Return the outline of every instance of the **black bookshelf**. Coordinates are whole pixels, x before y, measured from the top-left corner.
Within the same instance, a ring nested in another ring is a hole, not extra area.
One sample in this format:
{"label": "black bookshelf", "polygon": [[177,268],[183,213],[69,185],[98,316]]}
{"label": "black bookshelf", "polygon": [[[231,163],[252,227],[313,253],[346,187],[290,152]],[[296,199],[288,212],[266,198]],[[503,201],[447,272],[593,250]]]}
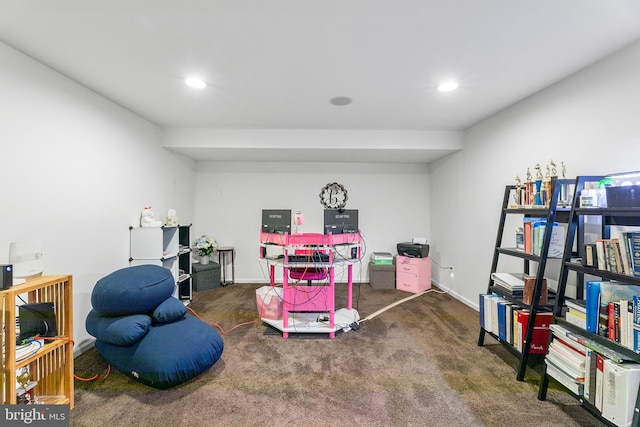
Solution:
{"label": "black bookshelf", "polygon": [[[511,195],[517,190],[515,185],[509,185],[505,187],[494,251],[487,290],[486,294],[496,294],[524,308],[528,308],[530,312],[522,351],[518,351],[513,345],[500,339],[494,334],[481,326],[478,339],[478,346],[483,346],[486,334],[488,334],[516,354],[519,359],[516,379],[523,382],[530,356],[536,356],[530,353],[535,323],[536,314],[540,312],[547,312],[552,311],[556,300],[554,292],[548,292],[552,300],[543,306],[539,304],[548,257],[550,243],[554,223],[567,222],[570,216],[571,209],[558,206],[559,196],[563,185],[573,185],[575,180],[554,179],[548,207],[511,207]],[[528,253],[521,249],[502,247],[505,225],[509,215],[545,219],[548,226],[545,229],[539,255]],[[515,297],[494,284],[492,274],[497,272],[498,263],[501,256],[515,257],[523,260],[523,273],[535,276],[535,281],[531,304],[525,304],[521,298]]]}

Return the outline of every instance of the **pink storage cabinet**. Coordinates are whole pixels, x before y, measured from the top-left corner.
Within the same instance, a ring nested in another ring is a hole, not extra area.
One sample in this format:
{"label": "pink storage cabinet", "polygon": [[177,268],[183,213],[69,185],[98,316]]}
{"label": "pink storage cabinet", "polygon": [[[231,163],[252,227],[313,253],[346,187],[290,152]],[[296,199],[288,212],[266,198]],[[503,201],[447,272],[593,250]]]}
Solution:
{"label": "pink storage cabinet", "polygon": [[396,289],[413,293],[419,293],[427,290],[431,288],[431,257],[421,258],[416,258],[401,256],[396,256]]}

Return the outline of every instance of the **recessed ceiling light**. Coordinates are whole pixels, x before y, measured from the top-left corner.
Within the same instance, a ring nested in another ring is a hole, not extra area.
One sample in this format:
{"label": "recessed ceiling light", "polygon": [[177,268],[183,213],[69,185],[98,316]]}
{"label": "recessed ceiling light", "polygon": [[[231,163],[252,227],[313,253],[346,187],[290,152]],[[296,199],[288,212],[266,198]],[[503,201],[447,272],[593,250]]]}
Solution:
{"label": "recessed ceiling light", "polygon": [[452,91],[457,89],[459,85],[456,82],[452,81],[446,81],[448,82],[444,82],[437,87],[437,90],[441,92],[447,92]]}
{"label": "recessed ceiling light", "polygon": [[330,101],[331,104],[337,106],[344,106],[349,104],[352,103],[352,99],[347,97],[341,96],[337,97],[333,97]]}
{"label": "recessed ceiling light", "polygon": [[208,85],[203,80],[196,78],[188,78],[185,80],[185,84],[193,88],[197,88],[199,89],[204,88]]}

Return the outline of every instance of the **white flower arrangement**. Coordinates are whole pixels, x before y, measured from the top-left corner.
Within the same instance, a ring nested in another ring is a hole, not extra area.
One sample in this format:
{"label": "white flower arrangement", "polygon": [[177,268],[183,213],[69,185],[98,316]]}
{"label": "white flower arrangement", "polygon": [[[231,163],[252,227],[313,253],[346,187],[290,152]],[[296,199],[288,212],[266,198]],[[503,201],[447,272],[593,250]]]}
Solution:
{"label": "white flower arrangement", "polygon": [[209,236],[203,235],[194,240],[193,244],[193,248],[198,250],[198,254],[201,256],[210,256],[216,251],[218,246],[215,240]]}

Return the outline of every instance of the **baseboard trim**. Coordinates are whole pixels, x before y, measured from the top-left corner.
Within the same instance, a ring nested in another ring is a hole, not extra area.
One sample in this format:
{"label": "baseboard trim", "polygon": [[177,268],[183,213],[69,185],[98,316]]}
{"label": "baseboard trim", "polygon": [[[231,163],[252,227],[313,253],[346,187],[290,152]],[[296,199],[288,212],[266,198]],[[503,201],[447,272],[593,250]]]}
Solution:
{"label": "baseboard trim", "polygon": [[88,339],[76,345],[75,344],[74,353],[74,358],[76,358],[81,355],[85,352],[95,347],[95,339]]}

